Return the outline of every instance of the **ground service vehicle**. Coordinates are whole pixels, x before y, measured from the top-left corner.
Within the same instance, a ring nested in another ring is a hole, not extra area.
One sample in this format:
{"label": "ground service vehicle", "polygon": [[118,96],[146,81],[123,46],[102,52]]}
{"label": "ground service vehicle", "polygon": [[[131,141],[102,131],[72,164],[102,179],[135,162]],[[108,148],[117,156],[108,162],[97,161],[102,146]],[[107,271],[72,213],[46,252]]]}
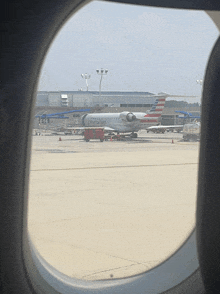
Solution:
{"label": "ground service vehicle", "polygon": [[195,123],[185,124],[183,127],[183,139],[184,141],[188,141],[191,140],[196,141],[200,139],[200,122],[193,122]]}
{"label": "ground service vehicle", "polygon": [[84,133],[84,138],[86,142],[89,142],[90,139],[100,139],[101,142],[105,141],[104,140],[104,129],[102,128],[85,128]]}
{"label": "ground service vehicle", "polygon": [[[0,81],[1,85],[0,108],[0,158],[0,192],[0,214],[1,218],[0,225],[0,293],[51,293],[127,293],[192,293],[219,293],[220,279],[220,200],[219,196],[220,186],[220,142],[219,138],[220,118],[219,114],[220,102],[219,98],[220,88],[220,39],[216,42],[207,67],[204,83],[201,128],[201,143],[200,154],[196,229],[176,254],[152,271],[127,279],[88,283],[65,278],[53,269],[35,253],[34,248],[28,239],[27,224],[27,204],[31,135],[31,123],[39,73],[43,59],[49,46],[60,27],[71,14],[82,6],[87,1],[71,0],[57,0],[21,1],[3,0],[0,5],[1,21],[1,49],[0,62],[1,72]],[[186,1],[178,0],[117,0],[121,2],[162,7],[182,8],[206,10],[220,29],[220,2],[215,0],[206,1],[202,0],[190,0]]]}

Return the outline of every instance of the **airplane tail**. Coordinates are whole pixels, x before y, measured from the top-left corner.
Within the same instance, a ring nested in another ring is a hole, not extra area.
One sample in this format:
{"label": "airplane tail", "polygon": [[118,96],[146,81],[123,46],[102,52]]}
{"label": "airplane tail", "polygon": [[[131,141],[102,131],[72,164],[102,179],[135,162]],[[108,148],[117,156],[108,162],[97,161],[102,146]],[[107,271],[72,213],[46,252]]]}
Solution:
{"label": "airplane tail", "polygon": [[150,110],[145,116],[145,118],[150,118],[148,119],[152,122],[158,122],[158,120],[161,116],[165,105],[165,100],[167,99],[164,97],[160,97],[162,98],[157,98],[155,101],[155,102]]}
{"label": "airplane tail", "polygon": [[152,107],[149,113],[153,114],[152,113],[163,115],[162,114],[165,104],[165,102],[166,98],[157,98],[155,101],[155,102]]}

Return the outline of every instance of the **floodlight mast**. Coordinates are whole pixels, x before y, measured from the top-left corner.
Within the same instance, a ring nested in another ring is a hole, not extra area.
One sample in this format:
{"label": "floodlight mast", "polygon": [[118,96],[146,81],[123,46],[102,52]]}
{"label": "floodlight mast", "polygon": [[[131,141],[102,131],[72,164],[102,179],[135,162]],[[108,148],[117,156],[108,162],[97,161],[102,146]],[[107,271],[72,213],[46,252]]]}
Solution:
{"label": "floodlight mast", "polygon": [[103,75],[107,75],[108,69],[102,69],[101,67],[100,71],[98,68],[96,71],[99,76],[100,74],[100,78],[99,91],[99,97],[98,106],[100,104],[101,90],[101,84]]}
{"label": "floodlight mast", "polygon": [[203,80],[201,78],[200,80],[196,80],[197,83],[201,85],[203,84]]}
{"label": "floodlight mast", "polygon": [[[202,86],[203,86],[203,79],[199,79],[201,80],[196,80],[196,82]],[[202,98],[202,94],[201,92],[201,96]],[[203,88],[202,87],[202,89],[203,89]],[[202,90],[201,91],[202,93]],[[201,106],[201,103],[200,104]]]}
{"label": "floodlight mast", "polygon": [[88,79],[90,79],[91,75],[90,75],[86,73],[87,74],[81,74],[82,78],[85,78],[86,82],[87,90],[88,92]]}

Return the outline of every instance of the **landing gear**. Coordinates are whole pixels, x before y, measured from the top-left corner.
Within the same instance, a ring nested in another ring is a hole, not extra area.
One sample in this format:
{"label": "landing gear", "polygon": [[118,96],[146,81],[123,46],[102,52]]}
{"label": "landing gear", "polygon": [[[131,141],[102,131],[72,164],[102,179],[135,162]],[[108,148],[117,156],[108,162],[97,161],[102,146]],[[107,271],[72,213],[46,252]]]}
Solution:
{"label": "landing gear", "polygon": [[137,138],[138,137],[137,133],[132,132],[130,136],[132,138]]}

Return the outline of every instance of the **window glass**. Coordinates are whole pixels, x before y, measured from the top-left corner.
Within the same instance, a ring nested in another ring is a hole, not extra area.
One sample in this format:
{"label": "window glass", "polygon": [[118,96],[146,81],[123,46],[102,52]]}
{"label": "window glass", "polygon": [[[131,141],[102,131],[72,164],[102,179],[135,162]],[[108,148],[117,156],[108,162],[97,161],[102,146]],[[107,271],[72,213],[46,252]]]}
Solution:
{"label": "window glass", "polygon": [[204,12],[153,8],[95,1],[88,4],[67,21],[56,37],[47,55],[41,73],[38,89],[33,130],[29,198],[29,209],[28,224],[30,236],[39,253],[53,266],[65,274],[78,279],[93,280],[123,278],[147,271],[167,259],[183,244],[195,225],[195,215],[200,127],[202,82],[208,57],[218,34],[217,30],[212,22]]}

